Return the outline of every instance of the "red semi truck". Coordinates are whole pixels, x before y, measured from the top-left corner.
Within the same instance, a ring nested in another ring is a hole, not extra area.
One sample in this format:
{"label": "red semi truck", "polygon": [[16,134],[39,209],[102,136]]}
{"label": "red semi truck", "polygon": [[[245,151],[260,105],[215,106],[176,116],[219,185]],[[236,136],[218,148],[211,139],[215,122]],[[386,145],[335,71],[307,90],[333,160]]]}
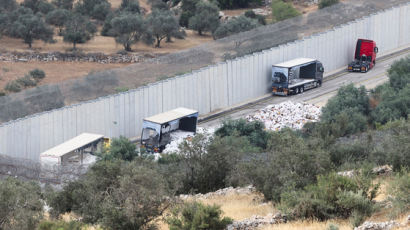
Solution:
{"label": "red semi truck", "polygon": [[373,68],[376,63],[376,55],[378,51],[378,49],[375,42],[371,40],[363,39],[358,39],[356,46],[355,54],[354,58],[356,59],[348,65],[348,71],[353,72],[362,72],[364,73]]}

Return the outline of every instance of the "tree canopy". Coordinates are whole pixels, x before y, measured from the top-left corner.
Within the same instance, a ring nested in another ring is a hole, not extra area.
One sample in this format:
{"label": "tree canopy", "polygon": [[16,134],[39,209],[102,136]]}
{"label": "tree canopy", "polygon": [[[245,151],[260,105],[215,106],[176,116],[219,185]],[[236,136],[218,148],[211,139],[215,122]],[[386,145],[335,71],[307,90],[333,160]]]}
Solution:
{"label": "tree canopy", "polygon": [[200,1],[196,4],[196,8],[195,15],[190,18],[189,21],[189,28],[198,31],[199,36],[200,34],[201,36],[203,32],[214,32],[217,28],[219,25],[219,9],[215,4],[211,2]]}

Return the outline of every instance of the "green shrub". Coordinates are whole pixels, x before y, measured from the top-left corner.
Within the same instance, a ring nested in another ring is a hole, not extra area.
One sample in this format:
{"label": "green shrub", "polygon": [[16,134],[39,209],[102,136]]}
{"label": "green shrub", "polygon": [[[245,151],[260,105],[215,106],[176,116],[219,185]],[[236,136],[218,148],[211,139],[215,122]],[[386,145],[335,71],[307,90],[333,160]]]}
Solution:
{"label": "green shrub", "polygon": [[266,20],[265,16],[256,14],[253,10],[249,10],[247,11],[246,11],[244,15],[249,18],[256,19],[258,20],[259,24],[264,25],[266,25]]}
{"label": "green shrub", "polygon": [[331,98],[326,105],[322,110],[321,121],[334,121],[337,115],[347,110],[349,117],[354,113],[358,113],[364,115],[368,115],[370,111],[369,97],[368,96],[365,87],[361,86],[360,88],[356,88],[353,84],[349,84],[340,88],[337,93],[337,95]]}
{"label": "green shrub", "polygon": [[343,218],[352,218],[355,226],[361,223],[365,217],[369,216],[375,211],[375,207],[372,201],[378,189],[378,185],[374,186],[371,184],[372,180],[369,176],[369,169],[363,169],[361,173],[353,178],[340,176],[335,173],[331,173],[324,176],[318,176],[316,184],[309,185],[303,190],[286,192],[281,195],[282,199],[279,208],[284,212],[290,213],[291,217],[296,218],[303,218],[325,220],[336,217]]}
{"label": "green shrub", "polygon": [[331,165],[328,154],[316,140],[307,140],[301,137],[295,132],[289,129],[273,133],[268,143],[268,149],[262,154],[249,155],[243,167],[247,177],[250,181],[259,191],[263,193],[266,199],[280,201],[282,192],[301,189],[310,184],[315,183],[317,175],[325,172],[330,169]]}
{"label": "green shrub", "polygon": [[175,206],[171,212],[171,217],[167,218],[167,222],[170,230],[180,230],[203,229],[221,230],[226,229],[228,224],[232,223],[232,219],[228,217],[222,217],[222,212],[218,206],[214,205],[211,206],[202,204],[197,202],[193,202]]}
{"label": "green shrub", "polygon": [[255,121],[249,122],[244,119],[239,119],[237,120],[227,120],[223,121],[223,125],[215,131],[215,135],[222,137],[229,136],[244,136],[248,138],[250,143],[254,146],[262,149],[266,149],[269,138],[269,133],[264,130],[265,128],[263,123],[259,121]]}
{"label": "green shrub", "polygon": [[34,79],[39,80],[43,79],[46,76],[44,71],[40,69],[35,69],[29,72],[31,73],[29,73]]}
{"label": "green shrub", "polygon": [[339,0],[320,0],[319,5],[319,9],[321,9],[325,7],[326,7],[339,3]]}
{"label": "green shrub", "polygon": [[250,30],[255,28],[259,26],[260,25],[257,20],[243,16],[239,16],[231,19],[226,22],[222,24],[215,30],[213,34],[214,38],[218,39],[221,38],[234,34]]}
{"label": "green shrub", "polygon": [[20,92],[22,88],[20,84],[16,81],[10,81],[12,82],[8,82],[5,87],[4,89],[7,91],[12,92]]}
{"label": "green shrub", "polygon": [[24,181],[11,177],[3,178],[0,181],[0,229],[10,229],[29,230],[34,229],[43,216],[43,208],[44,204],[42,200],[41,188],[38,183],[30,181]]}
{"label": "green shrub", "polygon": [[5,96],[7,94],[5,93],[6,92],[0,91],[0,97],[3,96]]}
{"label": "green shrub", "polygon": [[396,217],[400,214],[408,212],[410,209],[410,172],[407,170],[403,170],[396,174],[394,178],[390,183],[388,188],[388,192],[391,197],[390,200],[392,201],[393,207],[392,217]]}
{"label": "green shrub", "polygon": [[119,159],[127,161],[131,161],[136,157],[138,156],[138,152],[136,150],[136,145],[128,140],[128,139],[122,136],[118,137],[120,138],[113,138],[110,146],[108,150],[106,150],[107,152],[102,155],[103,159],[108,160]]}
{"label": "green shrub", "polygon": [[272,3],[272,14],[274,19],[276,19],[276,21],[280,21],[288,19],[294,17],[298,16],[301,14],[291,5],[293,4],[283,2],[282,0],[273,0]]}
{"label": "green shrub", "polygon": [[162,214],[169,205],[169,198],[174,195],[169,189],[162,175],[158,173],[157,165],[150,161],[137,161],[127,162],[116,160],[118,161],[100,161],[93,165],[82,178],[76,181],[68,183],[62,190],[51,194],[47,196],[47,202],[51,208],[51,214],[54,216],[68,212],[72,212],[82,217],[83,222],[89,224],[98,224],[105,229],[146,229],[156,224],[152,222],[162,215]]}
{"label": "green shrub", "polygon": [[333,224],[332,222],[330,225],[329,223],[329,226],[325,229],[328,230],[339,230],[339,229],[338,225]]}
{"label": "green shrub", "polygon": [[37,83],[31,76],[27,75],[23,77],[17,79],[16,82],[22,86],[23,87],[27,87],[36,86],[37,84]]}
{"label": "green shrub", "polygon": [[40,230],[82,230],[84,225],[82,223],[74,221],[67,222],[63,221],[41,221],[37,229]]}

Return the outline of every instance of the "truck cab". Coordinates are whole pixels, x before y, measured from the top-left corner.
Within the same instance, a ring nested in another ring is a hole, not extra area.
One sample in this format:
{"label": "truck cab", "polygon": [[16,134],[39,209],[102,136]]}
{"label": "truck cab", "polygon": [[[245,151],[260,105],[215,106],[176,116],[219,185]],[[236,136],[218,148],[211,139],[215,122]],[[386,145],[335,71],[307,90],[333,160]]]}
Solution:
{"label": "truck cab", "polygon": [[193,110],[181,107],[173,110],[152,116],[144,119],[143,124],[141,138],[141,149],[151,153],[158,153],[164,150],[166,145],[170,143],[172,139],[171,133],[177,131],[175,130],[180,130],[189,132],[196,133],[197,122],[198,118],[198,111]]}
{"label": "truck cab", "polygon": [[351,72],[360,72],[364,73],[371,69],[375,66],[376,62],[376,55],[378,51],[376,44],[373,40],[362,39],[358,39],[356,46],[354,60],[348,66],[348,71]]}
{"label": "truck cab", "polygon": [[287,95],[303,93],[306,90],[317,87],[321,86],[323,79],[324,68],[322,63],[318,60],[307,58],[299,58],[293,60],[273,65],[272,68],[272,93],[275,95],[282,95],[287,96]]}

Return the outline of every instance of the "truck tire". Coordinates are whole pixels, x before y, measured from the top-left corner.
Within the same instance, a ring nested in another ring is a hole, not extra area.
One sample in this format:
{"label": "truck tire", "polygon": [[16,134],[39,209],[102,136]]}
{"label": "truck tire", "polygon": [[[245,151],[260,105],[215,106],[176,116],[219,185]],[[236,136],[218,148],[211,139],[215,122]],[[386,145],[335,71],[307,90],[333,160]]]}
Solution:
{"label": "truck tire", "polygon": [[299,94],[299,89],[298,86],[295,90],[295,94]]}
{"label": "truck tire", "polygon": [[300,87],[300,91],[299,89],[300,93],[302,93],[304,92],[304,86]]}

